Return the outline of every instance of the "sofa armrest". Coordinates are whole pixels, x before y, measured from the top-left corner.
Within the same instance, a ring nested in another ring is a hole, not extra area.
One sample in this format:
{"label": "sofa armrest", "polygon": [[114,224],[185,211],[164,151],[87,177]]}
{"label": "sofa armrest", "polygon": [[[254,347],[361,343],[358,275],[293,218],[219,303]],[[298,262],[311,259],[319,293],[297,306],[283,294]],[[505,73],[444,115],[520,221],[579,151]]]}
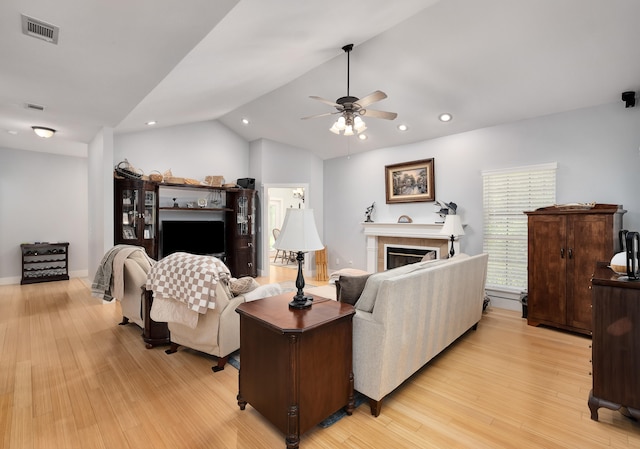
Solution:
{"label": "sofa armrest", "polygon": [[383,349],[386,331],[382,323],[375,321],[372,313],[357,310],[353,319],[353,357],[354,375],[354,386],[356,390],[374,400],[381,400],[385,393],[381,388],[382,375],[380,377],[380,371],[384,365],[385,360],[385,355]]}

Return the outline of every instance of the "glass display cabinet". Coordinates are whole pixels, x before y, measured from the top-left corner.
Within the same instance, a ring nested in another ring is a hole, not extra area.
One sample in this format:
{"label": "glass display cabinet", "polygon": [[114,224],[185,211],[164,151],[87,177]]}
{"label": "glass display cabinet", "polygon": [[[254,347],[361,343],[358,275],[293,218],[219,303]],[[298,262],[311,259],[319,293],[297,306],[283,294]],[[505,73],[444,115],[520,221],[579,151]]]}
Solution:
{"label": "glass display cabinet", "polygon": [[114,200],[115,204],[114,223],[114,243],[140,246],[144,247],[150,258],[158,259],[158,184],[141,180],[123,179],[115,179],[114,186]]}
{"label": "glass display cabinet", "polygon": [[245,276],[257,277],[256,252],[256,237],[255,190],[251,189],[227,190],[227,208],[228,208],[226,224],[227,240],[227,264],[233,276],[238,278]]}

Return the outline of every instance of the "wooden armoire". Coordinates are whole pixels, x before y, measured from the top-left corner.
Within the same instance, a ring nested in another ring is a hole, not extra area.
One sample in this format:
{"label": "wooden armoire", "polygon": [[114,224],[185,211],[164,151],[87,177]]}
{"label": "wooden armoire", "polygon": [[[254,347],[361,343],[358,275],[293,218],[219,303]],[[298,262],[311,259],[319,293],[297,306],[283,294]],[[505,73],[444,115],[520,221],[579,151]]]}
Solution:
{"label": "wooden armoire", "polygon": [[607,204],[596,204],[592,207],[587,205],[550,206],[527,212],[528,224],[528,324],[536,326],[542,324],[585,334],[591,334],[592,320],[590,281],[597,261],[609,261],[615,253],[620,251],[618,234],[622,226],[622,217],[624,213],[622,206]]}

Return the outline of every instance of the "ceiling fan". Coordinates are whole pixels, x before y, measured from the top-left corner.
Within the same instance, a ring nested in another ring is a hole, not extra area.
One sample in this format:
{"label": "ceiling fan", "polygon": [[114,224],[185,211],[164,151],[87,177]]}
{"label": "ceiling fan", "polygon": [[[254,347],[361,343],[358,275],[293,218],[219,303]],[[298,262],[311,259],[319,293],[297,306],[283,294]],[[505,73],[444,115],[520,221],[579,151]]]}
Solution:
{"label": "ceiling fan", "polygon": [[380,101],[388,97],[384,92],[377,90],[360,99],[354,96],[350,96],[349,90],[350,66],[350,53],[353,48],[353,44],[348,44],[341,48],[347,53],[347,95],[339,98],[335,102],[316,96],[310,96],[310,98],[320,101],[336,108],[336,112],[329,112],[301,118],[308,119],[338,114],[342,114],[329,130],[337,134],[343,133],[348,136],[364,131],[367,127],[361,117],[369,117],[389,120],[393,120],[397,117],[397,113],[368,109],[365,108],[373,103]]}

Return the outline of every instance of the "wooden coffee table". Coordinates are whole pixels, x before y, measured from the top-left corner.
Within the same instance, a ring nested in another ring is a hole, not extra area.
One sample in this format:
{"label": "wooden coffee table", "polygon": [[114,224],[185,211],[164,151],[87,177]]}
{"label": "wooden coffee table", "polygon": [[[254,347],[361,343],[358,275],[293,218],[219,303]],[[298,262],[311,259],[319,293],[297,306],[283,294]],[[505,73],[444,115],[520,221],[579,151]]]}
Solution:
{"label": "wooden coffee table", "polygon": [[285,434],[286,447],[290,449],[298,448],[300,435],[343,407],[350,416],[354,407],[352,359],[352,319],[355,312],[353,306],[317,296],[311,308],[299,310],[287,307],[295,293],[289,293],[242,304],[235,310],[240,314],[240,337],[241,357],[239,380],[238,406],[243,411],[248,403]]}

